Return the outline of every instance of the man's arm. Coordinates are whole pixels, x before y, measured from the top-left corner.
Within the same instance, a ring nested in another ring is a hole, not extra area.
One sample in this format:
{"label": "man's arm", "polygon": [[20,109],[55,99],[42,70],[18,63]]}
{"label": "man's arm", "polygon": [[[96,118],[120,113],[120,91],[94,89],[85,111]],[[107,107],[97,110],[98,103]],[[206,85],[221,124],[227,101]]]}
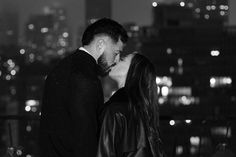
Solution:
{"label": "man's arm", "polygon": [[70,89],[69,89],[71,97],[70,104],[71,105],[69,111],[71,115],[73,136],[74,138],[74,145],[73,143],[74,149],[75,157],[93,157],[96,155],[97,149],[97,117],[96,113],[98,102],[99,91],[96,82],[90,79],[88,79],[84,76],[79,74],[73,74],[70,79]]}

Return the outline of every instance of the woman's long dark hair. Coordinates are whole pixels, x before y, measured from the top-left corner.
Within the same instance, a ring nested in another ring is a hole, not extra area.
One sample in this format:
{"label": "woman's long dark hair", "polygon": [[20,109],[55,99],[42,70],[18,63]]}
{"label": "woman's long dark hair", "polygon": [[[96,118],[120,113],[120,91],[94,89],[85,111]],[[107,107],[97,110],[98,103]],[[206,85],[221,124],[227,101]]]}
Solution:
{"label": "woman's long dark hair", "polygon": [[144,56],[140,54],[136,53],[132,59],[128,72],[125,84],[125,88],[127,92],[129,98],[130,104],[131,109],[136,113],[134,114],[139,114],[143,117],[145,122],[148,123],[148,127],[157,131],[159,130],[159,112],[157,100],[157,92],[156,77],[156,73],[154,65]]}

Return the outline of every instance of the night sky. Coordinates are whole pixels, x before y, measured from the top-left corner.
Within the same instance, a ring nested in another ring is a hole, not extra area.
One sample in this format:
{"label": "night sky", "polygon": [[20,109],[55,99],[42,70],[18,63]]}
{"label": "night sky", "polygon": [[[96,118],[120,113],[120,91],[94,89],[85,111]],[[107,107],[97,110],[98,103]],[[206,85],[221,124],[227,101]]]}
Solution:
{"label": "night sky", "polygon": [[[69,25],[74,33],[77,31],[79,26],[83,26],[85,21],[85,0],[0,0],[0,9],[2,10],[7,9],[18,10],[20,18],[20,29],[21,31],[28,18],[30,14],[42,13],[42,8],[47,5],[58,4],[66,8],[67,10],[68,19]],[[112,18],[120,22],[120,23],[133,22],[137,23],[139,25],[150,25],[152,22],[152,17],[151,8],[152,0],[112,0]],[[229,0],[230,6],[230,14],[229,25],[236,25],[236,0]],[[175,0],[158,0],[160,1],[171,2]],[[22,31],[21,33],[22,36]]]}

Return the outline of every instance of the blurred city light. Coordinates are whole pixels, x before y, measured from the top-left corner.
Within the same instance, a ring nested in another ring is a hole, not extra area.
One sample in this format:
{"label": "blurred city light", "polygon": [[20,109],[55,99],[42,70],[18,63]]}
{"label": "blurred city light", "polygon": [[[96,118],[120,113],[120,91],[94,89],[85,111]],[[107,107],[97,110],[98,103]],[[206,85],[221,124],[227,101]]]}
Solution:
{"label": "blurred city light", "polygon": [[220,55],[220,51],[218,50],[212,50],[211,52],[211,56],[219,56]]}
{"label": "blurred city light", "polygon": [[44,33],[46,33],[50,30],[48,28],[44,27],[45,28],[41,28],[41,32]]}
{"label": "blurred city light", "polygon": [[39,105],[39,101],[37,100],[27,100],[26,102],[26,106],[32,106],[30,107],[34,106],[38,106]]}
{"label": "blurred city light", "polygon": [[209,12],[211,10],[211,6],[207,5],[206,8]]}
{"label": "blurred city light", "polygon": [[28,27],[31,31],[32,30],[34,29],[34,25],[33,24],[29,24]]}
{"label": "blurred city light", "polygon": [[167,54],[172,54],[172,49],[171,48],[167,48],[167,51],[166,49]]}
{"label": "blurred city light", "polygon": [[182,58],[178,58],[178,62],[177,60],[179,66],[182,66],[183,62],[183,59]]}
{"label": "blurred city light", "polygon": [[180,155],[183,154],[183,146],[177,146],[176,149],[176,155]]}
{"label": "blurred city light", "polygon": [[225,11],[220,11],[220,15],[223,16],[225,15]]}
{"label": "blurred city light", "polygon": [[168,97],[169,92],[169,88],[167,86],[163,86],[161,89],[161,92],[162,96],[166,97],[167,95]]}
{"label": "blurred city light", "polygon": [[25,49],[20,49],[20,54],[23,54],[21,55],[25,54]]}
{"label": "blurred city light", "polygon": [[200,8],[196,8],[195,11],[196,13],[200,13],[201,12]]}
{"label": "blurred city light", "polygon": [[68,32],[64,32],[63,35],[64,38],[66,38],[70,35],[69,34]]}
{"label": "blurred city light", "polygon": [[209,19],[211,17],[207,14],[205,14],[204,17],[205,19]]}
{"label": "blurred city light", "polygon": [[169,123],[172,127],[173,126],[175,125],[175,121],[174,120],[170,120]]}
{"label": "blurred city light", "polygon": [[180,6],[183,7],[185,6],[185,2],[180,2]]}
{"label": "blurred city light", "polygon": [[190,153],[193,155],[197,153],[199,149],[197,146],[191,146],[190,149]]}
{"label": "blurred city light", "polygon": [[199,146],[200,142],[200,137],[196,136],[192,136],[194,137],[190,137],[190,141],[191,145],[195,146]]}
{"label": "blurred city light", "polygon": [[25,106],[25,111],[28,112],[32,109],[31,108],[30,106]]}
{"label": "blurred city light", "polygon": [[186,119],[185,122],[185,123],[190,124],[192,121],[190,119]]}
{"label": "blurred city light", "polygon": [[190,87],[184,87],[178,86],[180,87],[174,87],[170,88],[170,94],[172,95],[176,95],[183,96],[181,95],[190,96],[192,95],[192,88]]}
{"label": "blurred city light", "polygon": [[12,76],[16,75],[16,71],[14,70],[12,70],[11,73],[11,75],[14,75]]}
{"label": "blurred city light", "polygon": [[211,7],[212,10],[215,10],[216,8],[215,4],[214,6],[213,4]]}
{"label": "blurred city light", "polygon": [[162,77],[157,76],[156,78],[156,82],[158,86],[168,86],[168,87],[172,86],[172,81],[171,77],[164,76]]}
{"label": "blurred city light", "polygon": [[215,88],[220,87],[224,87],[231,86],[232,82],[232,78],[230,77],[226,77],[220,76],[222,77],[219,76],[217,77],[211,77],[210,80],[210,87]]}
{"label": "blurred city light", "polygon": [[153,2],[152,5],[153,7],[157,7],[157,2]]}
{"label": "blurred city light", "polygon": [[220,127],[215,127],[211,128],[211,134],[214,135],[221,136],[229,138],[233,135],[232,134],[231,127],[222,126]]}
{"label": "blurred city light", "polygon": [[29,125],[26,126],[26,131],[29,132],[33,131],[32,130],[32,127]]}

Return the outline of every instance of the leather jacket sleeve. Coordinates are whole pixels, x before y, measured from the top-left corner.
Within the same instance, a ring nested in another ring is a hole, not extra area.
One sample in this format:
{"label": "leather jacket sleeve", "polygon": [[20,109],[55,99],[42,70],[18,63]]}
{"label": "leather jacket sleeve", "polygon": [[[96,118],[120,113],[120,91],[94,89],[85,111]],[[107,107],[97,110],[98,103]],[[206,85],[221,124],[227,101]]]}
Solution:
{"label": "leather jacket sleeve", "polygon": [[119,152],[118,148],[119,138],[120,138],[119,131],[121,126],[119,124],[119,115],[116,113],[112,113],[111,110],[108,109],[105,114],[104,117],[100,133],[99,143],[98,144],[98,148],[97,157],[116,157],[118,152]]}

